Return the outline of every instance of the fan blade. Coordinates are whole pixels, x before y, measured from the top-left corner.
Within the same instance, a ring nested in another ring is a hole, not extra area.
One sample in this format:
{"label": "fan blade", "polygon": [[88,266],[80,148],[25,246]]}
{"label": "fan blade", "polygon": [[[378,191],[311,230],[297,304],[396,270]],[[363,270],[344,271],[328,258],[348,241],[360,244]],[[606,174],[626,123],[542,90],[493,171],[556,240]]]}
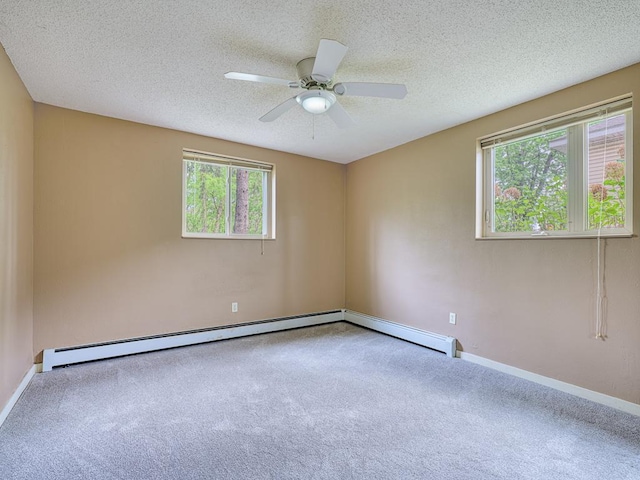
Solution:
{"label": "fan blade", "polygon": [[316,55],[314,64],[311,77],[317,82],[322,83],[327,83],[332,79],[348,48],[335,40],[321,39],[319,45]]}
{"label": "fan blade", "polygon": [[355,125],[355,123],[345,109],[336,101],[327,112],[329,116],[336,124],[340,128],[347,128]]}
{"label": "fan blade", "polygon": [[265,122],[270,122],[275,120],[283,114],[289,110],[298,103],[296,97],[292,97],[280,104],[259,119],[260,121]]}
{"label": "fan blade", "polygon": [[407,94],[407,87],[403,84],[370,83],[366,82],[348,82],[344,83],[338,83],[333,88],[334,93],[343,96],[362,96],[386,98],[397,99],[403,99]]}
{"label": "fan blade", "polygon": [[254,82],[271,84],[282,85],[294,88],[299,87],[298,82],[289,80],[272,77],[265,76],[246,73],[234,72],[228,72],[223,75],[227,79],[250,81]]}

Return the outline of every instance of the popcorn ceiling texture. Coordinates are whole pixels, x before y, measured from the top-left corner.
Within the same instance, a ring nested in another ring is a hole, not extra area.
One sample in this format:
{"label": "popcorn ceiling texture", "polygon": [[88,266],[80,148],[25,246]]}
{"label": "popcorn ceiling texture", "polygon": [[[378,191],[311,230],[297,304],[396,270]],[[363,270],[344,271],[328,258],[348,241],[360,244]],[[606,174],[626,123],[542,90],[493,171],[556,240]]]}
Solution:
{"label": "popcorn ceiling texture", "polygon": [[[544,0],[521,2],[510,0],[481,0],[327,1],[292,0],[254,1],[167,0],[20,1],[0,0],[0,40],[33,98],[38,102],[334,161],[346,163],[609,72],[640,61],[637,31],[640,23],[640,3],[636,0]],[[259,123],[258,118],[296,92],[285,87],[223,79],[224,72],[233,70],[296,80],[295,63],[315,53],[320,38],[336,39],[349,47],[335,80],[405,83],[410,94],[403,100],[348,98],[339,99],[358,125],[341,131],[325,115],[314,118],[300,108],[294,108],[271,124]]]}

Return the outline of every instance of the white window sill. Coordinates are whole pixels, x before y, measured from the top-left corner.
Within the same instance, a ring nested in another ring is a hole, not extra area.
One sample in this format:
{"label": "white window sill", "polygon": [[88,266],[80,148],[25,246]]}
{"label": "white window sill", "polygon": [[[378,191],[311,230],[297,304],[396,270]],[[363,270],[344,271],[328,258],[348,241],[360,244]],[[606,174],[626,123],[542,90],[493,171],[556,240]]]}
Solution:
{"label": "white window sill", "polygon": [[565,239],[597,239],[598,237],[603,239],[614,238],[631,238],[637,236],[630,232],[618,233],[604,233],[600,234],[588,232],[583,234],[569,233],[525,234],[507,234],[476,237],[475,240],[532,240]]}
{"label": "white window sill", "polygon": [[272,237],[266,236],[265,237],[258,235],[217,235],[213,234],[191,233],[183,233],[181,238],[188,239],[205,239],[228,240],[262,240],[269,241],[277,239],[273,235]]}

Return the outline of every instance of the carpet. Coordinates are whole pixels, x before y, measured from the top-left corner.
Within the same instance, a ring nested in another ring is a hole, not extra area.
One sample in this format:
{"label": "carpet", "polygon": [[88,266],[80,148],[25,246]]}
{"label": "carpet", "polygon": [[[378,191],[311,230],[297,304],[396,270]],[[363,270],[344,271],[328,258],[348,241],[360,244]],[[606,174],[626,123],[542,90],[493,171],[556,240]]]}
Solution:
{"label": "carpet", "polygon": [[342,322],[326,325],[249,337],[77,365],[36,375],[0,429],[0,479],[297,479],[599,479],[640,480],[640,418],[403,341]]}

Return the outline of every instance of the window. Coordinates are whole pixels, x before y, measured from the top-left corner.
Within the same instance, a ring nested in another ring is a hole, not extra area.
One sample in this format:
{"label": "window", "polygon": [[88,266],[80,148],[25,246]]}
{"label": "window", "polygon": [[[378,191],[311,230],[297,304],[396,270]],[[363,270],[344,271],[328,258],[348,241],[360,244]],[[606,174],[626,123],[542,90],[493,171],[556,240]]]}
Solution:
{"label": "window", "polygon": [[632,232],[632,121],[631,97],[620,99],[479,140],[476,238],[507,238],[603,236],[630,236]]}
{"label": "window", "polygon": [[183,237],[262,239],[275,239],[275,177],[274,166],[269,164],[185,150],[183,154],[183,208],[182,231]]}

